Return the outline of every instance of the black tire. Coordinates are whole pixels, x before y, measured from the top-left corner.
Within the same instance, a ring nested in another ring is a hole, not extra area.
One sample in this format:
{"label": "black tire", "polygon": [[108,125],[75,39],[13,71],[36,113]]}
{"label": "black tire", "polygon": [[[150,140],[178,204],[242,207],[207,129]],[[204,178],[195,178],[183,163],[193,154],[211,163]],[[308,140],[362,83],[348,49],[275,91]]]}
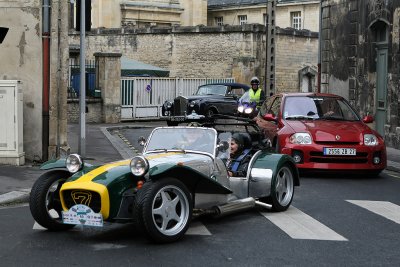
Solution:
{"label": "black tire", "polygon": [[[70,229],[74,227],[74,225],[62,223],[61,214],[62,208],[59,194],[61,186],[71,174],[66,171],[56,171],[52,171],[45,173],[38,178],[34,184],[31,190],[29,203],[31,214],[37,223],[51,231],[62,231]],[[55,217],[55,211],[59,217]]]}
{"label": "black tire", "polygon": [[167,125],[170,126],[178,126],[178,122],[168,121],[167,119]]}
{"label": "black tire", "polygon": [[293,199],[294,193],[294,175],[292,167],[287,164],[280,167],[275,176],[273,177],[271,185],[271,194],[269,198],[268,198],[271,202],[273,212],[274,211],[284,211],[288,209]]}
{"label": "black tire", "polygon": [[157,243],[164,243],[173,242],[181,238],[187,230],[192,217],[193,204],[190,193],[184,184],[175,178],[163,178],[155,182],[150,181],[145,183],[136,196],[136,202],[134,214],[134,219],[137,229],[141,231],[143,229],[146,236],[153,241]]}

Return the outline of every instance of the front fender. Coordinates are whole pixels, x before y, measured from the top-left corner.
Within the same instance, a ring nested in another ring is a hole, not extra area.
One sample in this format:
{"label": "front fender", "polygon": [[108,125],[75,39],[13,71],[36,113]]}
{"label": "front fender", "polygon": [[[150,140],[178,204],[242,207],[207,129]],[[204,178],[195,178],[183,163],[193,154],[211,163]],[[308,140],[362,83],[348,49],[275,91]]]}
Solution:
{"label": "front fender", "polygon": [[40,167],[41,170],[58,169],[67,169],[66,166],[66,158],[60,158],[51,160],[48,161],[43,163]]}
{"label": "front fender", "polygon": [[233,192],[229,189],[206,175],[196,170],[186,166],[179,166],[175,164],[160,164],[155,167],[151,168],[149,172],[149,179],[154,180],[161,179],[167,177],[173,177],[179,180],[186,185],[187,188],[192,192],[198,193],[217,194],[229,194]]}
{"label": "front fender", "polygon": [[[43,163],[40,167],[41,170],[58,169],[63,169],[67,170],[66,165],[66,158],[59,158],[51,160],[50,160]],[[86,163],[84,163],[84,168],[88,167],[89,168],[93,166],[93,165]]]}

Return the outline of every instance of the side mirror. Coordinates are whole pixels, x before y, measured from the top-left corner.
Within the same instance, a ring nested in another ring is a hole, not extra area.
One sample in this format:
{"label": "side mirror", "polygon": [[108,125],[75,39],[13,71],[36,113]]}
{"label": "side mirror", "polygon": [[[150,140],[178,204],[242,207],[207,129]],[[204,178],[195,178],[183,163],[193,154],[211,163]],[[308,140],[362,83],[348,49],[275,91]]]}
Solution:
{"label": "side mirror", "polygon": [[140,146],[144,146],[146,142],[146,140],[142,135],[140,138],[139,136],[138,142]]}
{"label": "side mirror", "polygon": [[267,121],[271,121],[276,122],[277,120],[277,119],[273,114],[267,113],[269,114],[265,114],[263,117],[263,119]]}
{"label": "side mirror", "polygon": [[225,152],[229,147],[229,145],[227,141],[221,141],[217,146],[218,151]]}
{"label": "side mirror", "polygon": [[374,120],[373,116],[369,115],[366,116],[361,120],[365,123],[372,123]]}

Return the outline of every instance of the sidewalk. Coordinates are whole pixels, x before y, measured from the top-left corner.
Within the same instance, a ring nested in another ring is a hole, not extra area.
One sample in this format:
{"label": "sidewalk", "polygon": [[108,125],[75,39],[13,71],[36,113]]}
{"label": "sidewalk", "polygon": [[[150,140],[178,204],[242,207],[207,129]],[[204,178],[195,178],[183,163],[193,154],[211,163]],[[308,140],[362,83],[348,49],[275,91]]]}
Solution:
{"label": "sidewalk", "polygon": [[[133,123],[109,124],[90,124],[86,125],[86,162],[93,164],[100,164],[118,160],[131,157],[133,154],[132,150],[116,135],[110,133],[113,129],[126,128],[133,126],[137,127],[141,125],[159,125],[161,122],[137,122]],[[23,166],[18,166],[0,165],[0,205],[12,202],[25,202],[29,197],[30,189],[38,177],[44,172],[39,169],[39,165],[34,166],[31,162]],[[79,124],[68,124],[68,139],[71,149],[71,153],[77,153],[79,141]],[[391,148],[387,148],[388,162],[387,170],[400,172],[400,150]]]}

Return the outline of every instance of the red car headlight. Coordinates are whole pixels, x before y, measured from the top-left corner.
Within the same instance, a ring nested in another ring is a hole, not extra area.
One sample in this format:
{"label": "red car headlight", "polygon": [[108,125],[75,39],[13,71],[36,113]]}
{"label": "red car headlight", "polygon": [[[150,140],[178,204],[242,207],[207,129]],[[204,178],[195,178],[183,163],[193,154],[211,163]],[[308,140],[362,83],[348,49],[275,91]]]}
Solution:
{"label": "red car headlight", "polygon": [[375,146],[379,144],[378,139],[375,135],[371,134],[365,134],[364,137],[364,145],[369,146]]}
{"label": "red car headlight", "polygon": [[305,133],[296,133],[289,137],[289,142],[293,144],[310,144],[312,143],[312,139],[310,135],[311,134]]}

